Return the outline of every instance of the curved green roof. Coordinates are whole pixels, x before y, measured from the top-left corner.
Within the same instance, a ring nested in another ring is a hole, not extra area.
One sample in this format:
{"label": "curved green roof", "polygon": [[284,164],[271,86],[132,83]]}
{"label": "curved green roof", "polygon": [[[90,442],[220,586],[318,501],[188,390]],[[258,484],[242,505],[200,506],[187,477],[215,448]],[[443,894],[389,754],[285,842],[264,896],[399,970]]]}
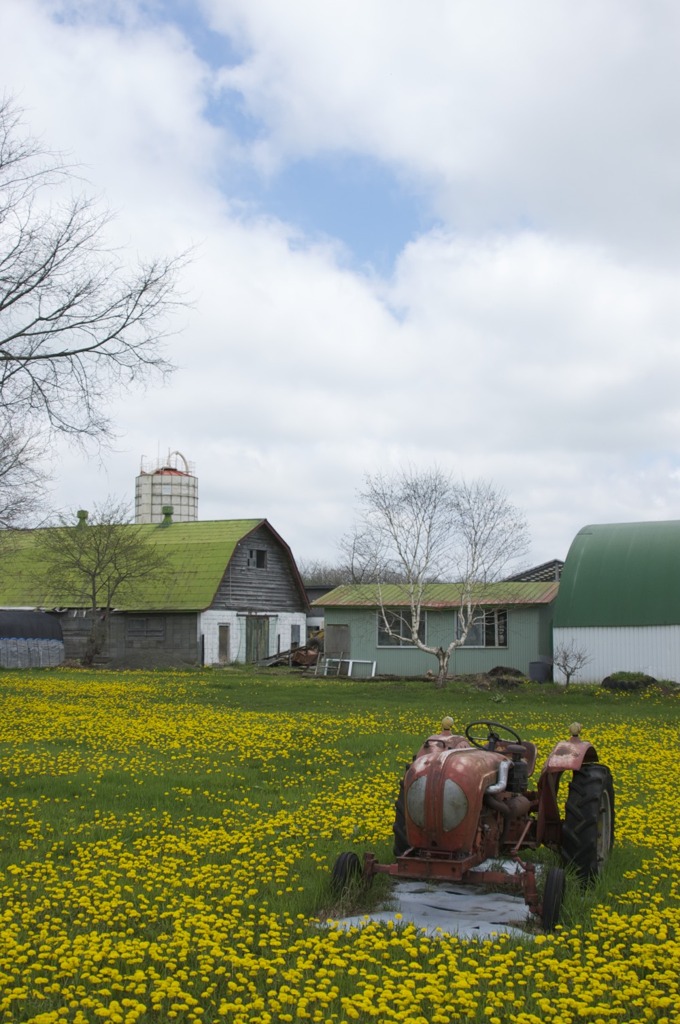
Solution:
{"label": "curved green roof", "polygon": [[554,626],[558,628],[588,626],[642,626],[680,624],[680,521],[587,525],[576,536],[567,555],[554,612]]}

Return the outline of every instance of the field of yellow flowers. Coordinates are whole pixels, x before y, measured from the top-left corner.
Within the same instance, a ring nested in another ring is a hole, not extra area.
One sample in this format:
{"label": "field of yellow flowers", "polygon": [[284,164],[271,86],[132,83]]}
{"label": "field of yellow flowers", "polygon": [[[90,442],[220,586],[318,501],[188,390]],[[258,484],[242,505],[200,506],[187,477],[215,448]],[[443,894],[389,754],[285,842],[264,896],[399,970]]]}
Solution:
{"label": "field of yellow flowers", "polygon": [[[98,674],[65,670],[0,674],[0,1021],[36,1024],[165,1022],[271,1024],[294,1022],[399,1022],[403,1024],[611,1024],[615,1022],[670,1024],[680,1019],[680,814],[678,810],[679,699],[656,691],[621,695],[581,688],[560,694],[550,685],[500,697],[466,690],[436,692],[424,683],[378,683],[222,672]],[[447,712],[461,725],[474,718],[501,719],[538,744],[541,759],[576,717],[614,775],[617,802],[617,842],[607,874],[590,894],[572,893],[565,922],[552,933],[468,943],[448,934],[427,939],[410,926],[369,925],[346,932],[334,926],[328,871],[338,851],[371,849],[389,860],[394,799],[400,773],[423,737],[436,729]]]}

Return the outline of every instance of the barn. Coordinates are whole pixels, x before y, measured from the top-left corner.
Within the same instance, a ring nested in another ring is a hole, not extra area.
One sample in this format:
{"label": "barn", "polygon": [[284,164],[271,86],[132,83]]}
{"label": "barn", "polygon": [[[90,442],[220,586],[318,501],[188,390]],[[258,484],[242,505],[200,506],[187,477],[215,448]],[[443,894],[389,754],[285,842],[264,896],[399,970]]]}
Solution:
{"label": "barn", "polygon": [[[166,568],[161,576],[153,575],[115,593],[115,607],[109,615],[99,662],[110,667],[159,667],[256,662],[305,642],[308,605],[305,589],[289,547],[266,519],[174,522],[167,516],[162,524],[121,525],[120,530],[137,530],[146,543],[154,545],[165,558]],[[22,608],[53,612],[62,630],[66,659],[81,660],[90,634],[90,609],[80,586],[56,586],[40,563],[40,530],[19,532],[5,553],[0,581],[0,608]],[[97,526],[73,526],[73,530],[95,530]]]}
{"label": "barn", "polygon": [[[680,521],[659,521],[585,526],[577,534],[567,554],[554,611],[554,648],[571,645],[585,654],[587,661],[573,681],[599,681],[616,671],[642,672],[656,678],[680,682]],[[555,679],[561,678],[555,668]]]}

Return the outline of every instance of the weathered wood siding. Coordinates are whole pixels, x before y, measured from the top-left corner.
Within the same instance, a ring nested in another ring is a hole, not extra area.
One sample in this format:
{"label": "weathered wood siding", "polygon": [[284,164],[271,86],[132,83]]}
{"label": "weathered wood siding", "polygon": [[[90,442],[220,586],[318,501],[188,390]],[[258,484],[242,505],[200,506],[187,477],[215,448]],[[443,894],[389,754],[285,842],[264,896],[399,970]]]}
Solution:
{"label": "weathered wood siding", "polygon": [[[288,555],[275,538],[265,527],[260,527],[237,545],[211,608],[249,612],[306,611],[305,601],[295,580]],[[250,550],[266,551],[266,565],[261,568],[248,564]]]}
{"label": "weathered wood siding", "polygon": [[[507,635],[507,646],[478,648],[464,647],[456,649],[452,655],[449,667],[450,674],[482,673],[500,665],[515,668],[528,675],[529,663],[549,654],[545,609],[540,607],[508,608]],[[376,661],[377,673],[407,677],[424,675],[428,671],[437,672],[437,658],[412,647],[378,647],[378,630],[376,609],[325,608],[325,626],[344,625],[349,626],[350,650],[344,657]],[[448,646],[455,626],[455,612],[449,611],[427,613],[426,643],[433,646]]]}

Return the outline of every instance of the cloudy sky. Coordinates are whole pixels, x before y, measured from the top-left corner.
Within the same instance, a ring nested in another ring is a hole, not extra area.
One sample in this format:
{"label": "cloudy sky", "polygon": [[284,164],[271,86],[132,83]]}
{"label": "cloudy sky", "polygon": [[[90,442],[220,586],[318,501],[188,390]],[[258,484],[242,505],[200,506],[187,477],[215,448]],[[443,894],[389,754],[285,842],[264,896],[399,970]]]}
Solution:
{"label": "cloudy sky", "polygon": [[111,398],[118,445],[102,462],[61,446],[50,500],[53,508],[91,508],[111,494],[132,500],[140,460],[180,449],[197,468],[200,518],[267,517],[301,559],[334,559],[365,473],[410,464],[441,467],[459,477],[492,479],[528,515],[533,541],[531,563],[565,556],[575,533],[586,523],[680,518],[680,5],[674,0],[180,0],[0,0],[0,91],[17,99],[33,132],[78,163],[88,188],[116,212],[114,239],[136,257],[194,248],[194,260],[181,282],[193,305],[179,320],[167,354],[179,367],[168,386]]}

